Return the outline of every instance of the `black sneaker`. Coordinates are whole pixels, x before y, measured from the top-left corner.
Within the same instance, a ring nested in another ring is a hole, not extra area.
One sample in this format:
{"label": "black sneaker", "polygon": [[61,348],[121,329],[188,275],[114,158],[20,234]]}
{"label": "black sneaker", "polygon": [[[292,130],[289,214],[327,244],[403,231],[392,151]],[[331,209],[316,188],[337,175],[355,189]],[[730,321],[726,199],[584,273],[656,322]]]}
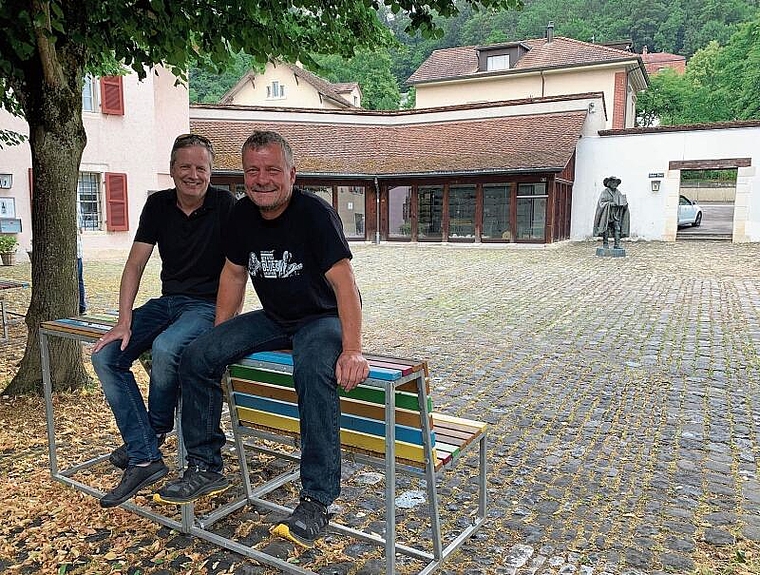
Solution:
{"label": "black sneaker", "polygon": [[182,477],[171,482],[155,493],[153,498],[155,502],[174,504],[184,504],[192,502],[202,496],[218,494],[226,490],[230,485],[229,481],[223,474],[207,470],[203,470],[196,466],[192,466],[187,468]]}
{"label": "black sneaker", "polygon": [[[121,446],[112,451],[112,452],[109,456],[109,462],[116,467],[122,469],[126,469],[128,465],[129,461],[126,444],[122,444]],[[160,448],[166,440],[166,433],[156,435],[158,448]]]}
{"label": "black sneaker", "polygon": [[168,473],[168,467],[164,464],[162,460],[152,461],[148,466],[128,466],[124,472],[120,483],[112,490],[100,499],[100,505],[105,508],[114,507],[126,501],[131,498],[141,489],[156,482]]}
{"label": "black sneaker", "polygon": [[290,517],[274,526],[270,531],[274,535],[287,539],[303,547],[309,548],[313,546],[314,542],[322,533],[329,522],[329,517],[326,506],[319,502],[308,497],[301,497],[300,502],[293,512]]}

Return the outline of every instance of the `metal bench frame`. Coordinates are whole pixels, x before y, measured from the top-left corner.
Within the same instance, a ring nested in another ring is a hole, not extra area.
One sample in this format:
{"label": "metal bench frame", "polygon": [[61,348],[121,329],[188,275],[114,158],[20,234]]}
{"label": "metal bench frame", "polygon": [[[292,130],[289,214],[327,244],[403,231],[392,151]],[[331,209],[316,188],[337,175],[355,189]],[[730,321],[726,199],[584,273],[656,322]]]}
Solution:
{"label": "metal bench frame", "polygon": [[[462,454],[478,444],[479,450],[478,497],[476,514],[469,525],[444,547],[441,530],[436,480],[443,470],[436,472],[432,446],[424,372],[414,372],[394,381],[368,379],[364,384],[384,389],[386,399],[385,414],[386,435],[384,459],[352,453],[351,459],[385,470],[385,538],[330,521],[331,530],[384,546],[387,574],[396,574],[396,552],[427,562],[419,575],[431,574],[483,524],[486,513],[486,431],[463,449]],[[264,496],[285,484],[299,478],[298,467],[254,488],[251,484],[245,454],[247,448],[298,463],[298,455],[269,449],[261,445],[244,443],[246,435],[271,440],[284,444],[292,444],[292,438],[241,426],[234,408],[229,410],[232,421],[233,443],[239,462],[244,495],[222,505],[204,517],[196,517],[193,504],[180,506],[180,519],[158,513],[153,508],[126,501],[121,507],[160,524],[207,541],[288,573],[307,575],[315,573],[215,533],[209,529],[217,521],[250,503],[274,511],[289,514],[292,510],[266,500]],[[58,465],[50,364],[49,337],[62,337],[93,344],[102,333],[61,331],[53,325],[43,324],[39,331],[51,476],[56,480],[99,499],[105,493],[73,478],[76,473],[108,460],[108,453],[64,469],[59,469]],[[396,519],[395,508],[397,472],[421,475],[425,478],[432,535],[432,553],[396,542]],[[426,467],[422,469],[398,463],[395,457],[395,407],[393,399],[397,387],[416,379],[423,432]],[[184,465],[184,451],[179,434],[179,469]],[[246,360],[249,365],[272,368],[271,364]],[[227,373],[225,382],[231,398],[231,379]],[[277,368],[289,373],[282,365]]]}

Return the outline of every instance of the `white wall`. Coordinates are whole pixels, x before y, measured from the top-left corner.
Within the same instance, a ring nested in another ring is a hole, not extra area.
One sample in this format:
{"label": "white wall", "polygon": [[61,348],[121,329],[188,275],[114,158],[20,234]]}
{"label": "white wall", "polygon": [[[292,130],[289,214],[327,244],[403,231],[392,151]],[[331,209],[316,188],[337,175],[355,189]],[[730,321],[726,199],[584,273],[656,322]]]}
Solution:
{"label": "white wall", "polygon": [[[612,174],[622,179],[620,190],[627,195],[631,218],[631,237],[646,240],[674,240],[677,232],[676,218],[680,183],[680,170],[668,170],[670,161],[751,158],[751,167],[738,169],[734,216],[734,242],[760,241],[760,172],[757,167],[760,162],[760,127],[748,127],[619,135],[600,137],[583,137],[578,144],[571,224],[571,239],[578,240],[591,238],[596,204],[603,187],[603,179]],[[662,173],[660,191],[652,192],[650,173]]]}
{"label": "white wall", "polygon": [[[582,68],[576,68],[547,71],[542,74],[531,72],[523,74],[510,74],[499,76],[488,76],[435,84],[421,84],[416,87],[416,109],[433,107],[485,102],[498,102],[507,100],[602,92],[608,107],[606,129],[612,128],[612,120],[615,91],[615,74],[625,70],[624,66],[617,64]],[[633,126],[634,117],[630,113],[626,118],[626,126]]]}

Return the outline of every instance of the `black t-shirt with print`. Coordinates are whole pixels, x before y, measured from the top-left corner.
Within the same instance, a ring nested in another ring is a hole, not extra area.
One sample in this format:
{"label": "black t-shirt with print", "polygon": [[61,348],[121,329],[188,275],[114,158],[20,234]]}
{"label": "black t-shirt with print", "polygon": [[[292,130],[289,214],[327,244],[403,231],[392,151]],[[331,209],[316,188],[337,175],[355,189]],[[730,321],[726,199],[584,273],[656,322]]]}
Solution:
{"label": "black t-shirt with print", "polygon": [[177,207],[177,194],[174,188],[155,192],[149,196],[143,208],[134,241],[157,245],[162,262],[161,271],[162,295],[184,295],[212,300],[216,299],[221,271],[225,261],[222,240],[222,230],[226,225],[236,201],[230,192],[209,186],[202,205],[189,216]]}
{"label": "black t-shirt with print", "polygon": [[226,256],[232,263],[247,267],[252,283],[267,316],[287,329],[294,329],[318,317],[338,316],[336,296],[324,274],[341,259],[351,259],[352,255],[344,235],[339,217],[333,208],[314,194],[294,188],[290,203],[284,212],[274,220],[265,220],[251,200],[246,197],[238,201],[233,211],[225,241]]}

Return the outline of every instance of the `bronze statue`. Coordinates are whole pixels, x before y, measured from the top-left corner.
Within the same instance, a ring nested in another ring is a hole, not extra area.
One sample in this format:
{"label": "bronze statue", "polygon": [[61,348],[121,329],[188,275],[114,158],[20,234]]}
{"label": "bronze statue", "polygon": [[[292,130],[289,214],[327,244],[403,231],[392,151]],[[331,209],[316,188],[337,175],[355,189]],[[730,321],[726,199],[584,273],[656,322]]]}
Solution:
{"label": "bronze statue", "polygon": [[605,187],[601,194],[597,205],[594,222],[594,237],[602,237],[604,248],[609,248],[609,236],[611,232],[614,239],[613,249],[621,249],[620,242],[621,237],[628,237],[630,233],[630,218],[626,196],[617,189],[622,180],[614,176],[610,176],[603,180]]}

